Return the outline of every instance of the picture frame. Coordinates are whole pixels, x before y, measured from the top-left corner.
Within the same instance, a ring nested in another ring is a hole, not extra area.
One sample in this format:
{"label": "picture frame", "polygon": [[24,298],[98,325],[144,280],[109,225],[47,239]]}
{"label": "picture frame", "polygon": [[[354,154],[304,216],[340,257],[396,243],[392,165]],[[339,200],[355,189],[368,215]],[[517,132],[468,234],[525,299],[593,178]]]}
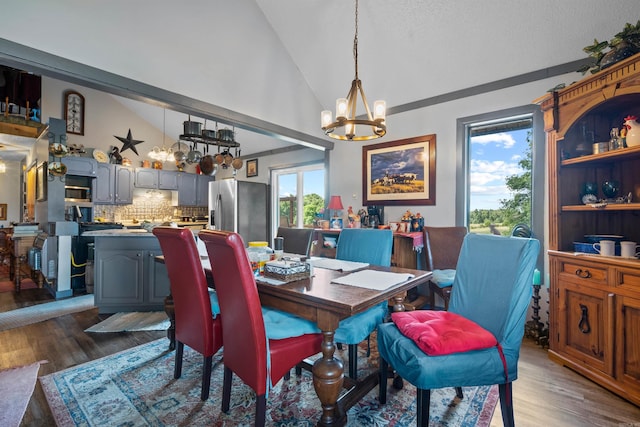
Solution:
{"label": "picture frame", "polygon": [[436,205],[436,134],[430,134],[401,140],[363,146],[362,151],[362,188],[364,205]]}
{"label": "picture frame", "polygon": [[47,162],[42,162],[36,169],[36,201],[47,201],[47,193],[48,171]]}
{"label": "picture frame", "polygon": [[7,212],[8,206],[5,202],[4,204],[0,204],[0,220],[7,220]]}
{"label": "picture frame", "polygon": [[250,159],[252,160],[247,160],[246,165],[246,176],[247,178],[251,177],[255,177],[258,176],[258,159]]}

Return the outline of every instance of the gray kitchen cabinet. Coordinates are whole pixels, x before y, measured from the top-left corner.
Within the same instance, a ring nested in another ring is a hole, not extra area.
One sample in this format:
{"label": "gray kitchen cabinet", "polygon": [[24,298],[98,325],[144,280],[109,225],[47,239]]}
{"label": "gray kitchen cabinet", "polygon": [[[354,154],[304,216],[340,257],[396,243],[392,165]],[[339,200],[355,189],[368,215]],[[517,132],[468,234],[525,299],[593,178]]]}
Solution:
{"label": "gray kitchen cabinet", "polygon": [[158,189],[163,190],[178,190],[178,179],[179,175],[183,174],[185,172],[168,171],[162,170],[158,170]]}
{"label": "gray kitchen cabinet", "polygon": [[142,168],[136,168],[135,171],[134,186],[137,188],[141,188],[158,189],[158,169]]}
{"label": "gray kitchen cabinet", "polygon": [[133,181],[134,179],[133,170],[127,167],[119,165],[98,163],[96,178],[93,191],[94,196],[93,200],[94,204],[131,204],[133,200]]}
{"label": "gray kitchen cabinet", "polygon": [[67,166],[67,174],[70,175],[82,176],[95,177],[97,173],[97,165],[98,163],[95,159],[86,157],[74,157],[70,156],[62,159],[62,163]]}
{"label": "gray kitchen cabinet", "polygon": [[208,207],[209,187],[209,183],[215,179],[211,176],[205,175],[197,175],[196,184],[196,206],[203,207]]}
{"label": "gray kitchen cabinet", "polygon": [[196,186],[197,175],[188,173],[183,173],[178,176],[178,205],[183,206],[196,206],[196,201],[197,197]]}
{"label": "gray kitchen cabinet", "polygon": [[134,311],[158,311],[164,309],[164,298],[170,294],[169,281],[165,265],[155,261],[155,257],[162,254],[158,240],[152,235],[144,235],[129,236],[96,236],[95,243],[95,303],[101,313],[129,312]]}
{"label": "gray kitchen cabinet", "polygon": [[135,168],[135,175],[134,184],[135,188],[144,188],[166,190],[178,190],[178,176],[179,172],[145,168]]}

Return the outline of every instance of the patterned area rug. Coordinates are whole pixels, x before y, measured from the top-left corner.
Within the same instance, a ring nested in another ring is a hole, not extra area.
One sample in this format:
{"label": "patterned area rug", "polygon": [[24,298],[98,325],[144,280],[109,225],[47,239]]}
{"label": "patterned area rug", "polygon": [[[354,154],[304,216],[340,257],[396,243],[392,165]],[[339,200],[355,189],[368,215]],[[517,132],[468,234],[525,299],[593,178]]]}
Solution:
{"label": "patterned area rug", "polygon": [[85,330],[85,332],[103,333],[110,332],[142,331],[163,330],[169,329],[170,323],[166,313],[164,311],[160,312],[137,312],[117,313],[109,317],[103,321]]}
{"label": "patterned area rug", "polygon": [[32,395],[36,384],[38,371],[41,364],[47,361],[42,361],[25,366],[12,368],[0,371],[0,403],[0,425],[4,427],[18,427],[20,424]]}
{"label": "patterned area rug", "polygon": [[[205,403],[199,400],[202,362],[202,356],[185,347],[182,378],[173,380],[174,352],[167,352],[167,339],[160,339],[129,350],[39,378],[58,426],[90,425],[95,426],[129,425],[134,426],[249,426],[253,424],[255,408],[255,393],[234,375],[230,410],[227,415],[220,412],[223,369],[221,352],[214,356],[210,398]],[[464,399],[458,400],[453,389],[432,390],[430,426],[489,426],[498,398],[497,386],[490,387],[464,388]],[[270,391],[267,407],[267,425],[284,426],[315,426],[320,416],[320,403],[314,391],[311,374],[305,370],[300,378],[293,371],[289,381],[282,380]],[[399,391],[390,387],[387,404],[381,407],[377,400],[377,387],[348,412],[349,426],[415,426],[415,388],[405,382],[404,388]],[[360,366],[362,371],[370,369],[363,351]],[[339,355],[345,360],[345,351]]]}

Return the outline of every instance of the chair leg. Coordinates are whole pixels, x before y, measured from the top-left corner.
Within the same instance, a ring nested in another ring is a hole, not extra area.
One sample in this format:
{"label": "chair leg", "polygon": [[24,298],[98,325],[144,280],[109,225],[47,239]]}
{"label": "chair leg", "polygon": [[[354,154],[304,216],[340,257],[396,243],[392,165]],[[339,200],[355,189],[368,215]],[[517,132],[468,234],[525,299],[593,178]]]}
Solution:
{"label": "chair leg", "polygon": [[389,370],[388,364],[384,358],[379,357],[379,401],[381,405],[386,403],[387,386],[388,372],[388,368]]}
{"label": "chair leg", "polygon": [[349,369],[349,377],[353,379],[357,379],[357,360],[358,344],[349,344],[348,347]]}
{"label": "chair leg", "polygon": [[301,365],[296,365],[295,370],[296,375],[298,376],[302,375],[302,369],[303,369]]}
{"label": "chair leg", "polygon": [[257,427],[264,427],[266,420],[266,397],[264,394],[256,397],[256,402],[255,425]]}
{"label": "chair leg", "polygon": [[506,427],[514,427],[515,423],[513,411],[512,388],[512,383],[510,382],[505,384],[499,384],[499,392],[501,408],[501,412],[503,420],[503,425]]}
{"label": "chair leg", "polygon": [[201,393],[201,400],[206,401],[209,396],[211,375],[212,371],[212,360],[213,356],[207,356],[209,357],[204,357],[203,364],[202,380]]}
{"label": "chair leg", "polygon": [[224,367],[223,382],[222,405],[222,413],[229,413],[230,403],[230,397],[233,373],[230,368]]}
{"label": "chair leg", "polygon": [[462,388],[460,387],[455,387],[456,395],[459,399],[463,399],[463,395]]}
{"label": "chair leg", "polygon": [[426,389],[427,390],[418,388],[417,391],[417,410],[416,427],[428,427],[429,422],[430,400],[430,390]]}
{"label": "chair leg", "polygon": [[284,380],[286,381],[290,380],[291,374],[290,376],[290,371],[287,371],[283,377]]}
{"label": "chair leg", "polygon": [[177,344],[175,352],[174,376],[174,379],[178,379],[181,377],[182,365],[184,345],[181,341],[176,341]]}
{"label": "chair leg", "polygon": [[371,352],[370,339],[370,335],[368,335],[367,338],[367,351],[366,356],[369,357],[370,357]]}

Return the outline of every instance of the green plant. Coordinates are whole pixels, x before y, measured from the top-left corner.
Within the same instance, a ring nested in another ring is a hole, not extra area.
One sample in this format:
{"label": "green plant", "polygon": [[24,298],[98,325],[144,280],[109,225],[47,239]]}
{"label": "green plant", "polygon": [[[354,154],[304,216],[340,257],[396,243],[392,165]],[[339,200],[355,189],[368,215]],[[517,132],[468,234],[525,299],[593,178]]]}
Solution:
{"label": "green plant", "polygon": [[[609,41],[599,41],[595,38],[593,44],[582,48],[593,61],[577,70],[584,74],[590,71],[593,74],[610,65],[616,62],[640,51],[640,20],[634,25],[627,22],[622,31],[618,33]],[[615,56],[618,52],[624,49],[624,53],[620,55]]]}

